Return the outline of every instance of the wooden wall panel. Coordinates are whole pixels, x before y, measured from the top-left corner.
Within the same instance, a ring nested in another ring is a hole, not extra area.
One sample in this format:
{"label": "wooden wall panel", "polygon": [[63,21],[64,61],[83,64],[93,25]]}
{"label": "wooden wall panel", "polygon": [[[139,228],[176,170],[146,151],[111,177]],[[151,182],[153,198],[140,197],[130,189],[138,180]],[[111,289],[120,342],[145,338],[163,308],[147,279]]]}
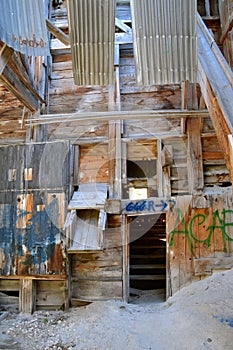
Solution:
{"label": "wooden wall panel", "polygon": [[188,184],[187,161],[187,141],[185,137],[181,138],[171,138],[163,140],[163,145],[172,147],[173,161],[171,165],[171,194],[174,195],[184,195],[188,194]]}
{"label": "wooden wall panel", "polygon": [[66,288],[66,281],[41,281],[37,280],[39,281],[35,281],[36,285],[36,310],[40,310],[45,309],[45,310],[52,309],[58,310],[60,309],[64,309],[65,292]]}
{"label": "wooden wall panel", "polygon": [[167,229],[169,246],[168,257],[168,270],[169,274],[168,287],[168,295],[171,295],[188,283],[190,283],[197,278],[201,278],[212,273],[215,269],[227,269],[233,267],[233,256],[232,251],[233,237],[232,233],[233,227],[233,198],[232,191],[230,190],[217,194],[211,194],[204,196],[199,196],[199,203],[194,197],[188,196],[179,197],[175,198],[176,204],[174,211],[167,213]]}
{"label": "wooden wall panel", "polygon": [[108,90],[106,86],[90,87],[79,87],[74,84],[72,68],[72,64],[71,57],[67,55],[62,55],[58,56],[54,56],[54,61],[52,66],[51,83],[50,81],[49,98],[50,104],[49,113],[61,113],[65,111],[65,113],[71,113],[86,110],[96,110],[94,111],[108,110]]}
{"label": "wooden wall panel", "polygon": [[108,218],[108,226],[105,232],[104,243],[104,250],[99,252],[81,253],[71,254],[72,292],[72,299],[89,300],[104,300],[112,298],[122,299],[122,247],[121,238],[120,215],[110,215]]}
{"label": "wooden wall panel", "polygon": [[80,183],[97,182],[108,183],[108,169],[109,165],[108,160],[108,144],[95,144],[93,145],[84,145],[80,147],[80,155],[79,160],[80,158],[79,169],[79,177]]}

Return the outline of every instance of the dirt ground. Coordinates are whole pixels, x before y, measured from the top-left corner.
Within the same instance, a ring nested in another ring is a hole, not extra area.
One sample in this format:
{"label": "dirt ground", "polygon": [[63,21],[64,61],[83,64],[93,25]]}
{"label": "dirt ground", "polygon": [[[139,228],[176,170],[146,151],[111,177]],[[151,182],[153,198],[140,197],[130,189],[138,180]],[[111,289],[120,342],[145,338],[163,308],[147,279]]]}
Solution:
{"label": "dirt ground", "polygon": [[56,311],[38,311],[31,315],[22,315],[9,310],[0,316],[0,349],[26,349],[30,350],[37,349],[50,349],[114,350],[199,350],[203,349],[220,350],[233,350],[233,270],[215,273],[212,276],[183,289],[165,302],[163,300],[163,291],[140,292],[135,289],[131,302],[127,304],[119,301],[94,302],[81,307],[73,308],[68,312]]}

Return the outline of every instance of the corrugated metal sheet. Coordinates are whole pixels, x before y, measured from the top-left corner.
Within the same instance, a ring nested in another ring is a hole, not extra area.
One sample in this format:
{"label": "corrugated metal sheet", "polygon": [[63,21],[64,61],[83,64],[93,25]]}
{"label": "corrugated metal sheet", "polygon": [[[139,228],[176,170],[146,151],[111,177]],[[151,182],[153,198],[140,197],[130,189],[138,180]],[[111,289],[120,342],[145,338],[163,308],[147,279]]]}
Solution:
{"label": "corrugated metal sheet", "polygon": [[197,66],[197,44],[196,21],[196,0],[131,0],[132,21],[134,36],[134,48],[135,52],[137,80],[138,84],[146,85],[179,83],[185,80],[192,82],[196,82]]}
{"label": "corrugated metal sheet", "polygon": [[49,56],[49,50],[48,33],[46,28],[45,13],[47,7],[48,1],[46,0],[0,0],[0,9],[1,13],[0,18],[0,39],[15,50],[28,55],[29,56]]}
{"label": "corrugated metal sheet", "polygon": [[115,25],[115,10],[116,0],[70,0],[68,3],[68,12],[70,37],[71,45],[74,79],[76,85],[105,85],[113,83],[114,63],[114,47]]}

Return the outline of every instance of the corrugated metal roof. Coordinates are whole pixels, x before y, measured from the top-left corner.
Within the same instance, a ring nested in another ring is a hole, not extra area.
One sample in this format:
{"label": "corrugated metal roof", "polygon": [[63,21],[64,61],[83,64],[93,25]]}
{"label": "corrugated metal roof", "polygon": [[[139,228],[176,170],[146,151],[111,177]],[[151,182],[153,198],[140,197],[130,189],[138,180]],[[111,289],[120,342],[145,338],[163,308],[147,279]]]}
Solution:
{"label": "corrugated metal roof", "polygon": [[137,83],[143,85],[164,84],[179,83],[185,80],[192,82],[196,82],[197,66],[197,42],[196,19],[196,0],[131,0],[132,21],[134,37],[134,47],[136,63]]}
{"label": "corrugated metal roof", "polygon": [[0,39],[15,50],[28,55],[29,56],[47,56],[50,54],[49,50],[48,33],[46,28],[45,15],[48,2],[47,0],[0,0],[0,8],[1,12],[0,19]]}
{"label": "corrugated metal roof", "polygon": [[115,25],[115,14],[116,0],[68,0],[68,12],[70,36],[71,45],[74,80],[76,85],[104,85],[113,84],[114,62],[114,47]]}

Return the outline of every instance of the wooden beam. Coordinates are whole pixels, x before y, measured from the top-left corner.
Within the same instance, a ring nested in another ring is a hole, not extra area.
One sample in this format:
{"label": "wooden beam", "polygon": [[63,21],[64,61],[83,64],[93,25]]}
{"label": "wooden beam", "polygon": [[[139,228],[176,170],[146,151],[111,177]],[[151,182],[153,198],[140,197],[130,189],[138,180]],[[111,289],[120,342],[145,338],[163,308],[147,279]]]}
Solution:
{"label": "wooden beam", "polygon": [[47,124],[60,122],[75,121],[97,121],[120,120],[138,120],[142,119],[169,118],[178,118],[205,117],[209,117],[209,112],[206,110],[177,110],[146,110],[124,111],[120,111],[116,110],[114,111],[92,112],[88,112],[56,114],[45,114],[41,116],[29,121],[29,125],[43,124]]}
{"label": "wooden beam", "polygon": [[116,17],[115,20],[115,26],[116,26],[124,32],[128,34],[132,34],[132,28],[127,25],[121,20]]}
{"label": "wooden beam", "polygon": [[198,72],[200,86],[201,86],[203,96],[204,96],[215,130],[217,138],[218,138],[219,144],[224,153],[224,156],[228,170],[229,171],[232,183],[233,183],[233,169],[230,157],[230,150],[228,138],[228,135],[232,134],[228,124],[225,119],[221,109],[215,96],[212,90],[207,78],[204,73],[203,69],[199,65],[199,74]]}
{"label": "wooden beam", "polygon": [[47,29],[50,33],[63,43],[63,44],[67,46],[70,45],[70,41],[69,36],[65,34],[62,30],[53,24],[50,20],[46,19],[46,23]]}
{"label": "wooden beam", "polygon": [[[191,83],[187,81],[183,81],[181,85],[181,95],[182,93],[181,108],[183,110],[197,110],[198,108],[197,89],[196,83]],[[187,118],[182,118],[181,121],[181,131],[184,135],[186,132],[186,122]]]}
{"label": "wooden beam", "polygon": [[228,34],[231,30],[233,27],[233,14],[232,12],[230,19],[229,17],[228,23],[225,27],[222,33],[220,40],[220,44],[221,46],[224,42]]}
{"label": "wooden beam", "polygon": [[126,302],[130,301],[129,300],[130,293],[129,276],[129,266],[130,250],[129,252],[130,246],[130,238],[129,225],[127,221],[128,220],[126,215],[122,215],[122,223],[121,228],[122,232],[122,236],[123,256],[123,277],[122,275],[123,282],[122,280],[123,288],[123,300]]}
{"label": "wooden beam", "polygon": [[114,188],[115,168],[115,160],[116,140],[116,124],[114,121],[110,121],[109,124],[109,134],[108,151],[109,163],[108,167],[109,175],[109,198],[113,198],[114,196]]}
{"label": "wooden beam", "polygon": [[21,60],[17,54],[15,53],[14,53],[11,58],[11,59],[8,64],[9,67],[30,92],[42,103],[46,103],[46,102],[39,94],[36,90],[36,87],[34,81],[31,83],[29,76]]}
{"label": "wooden beam", "polygon": [[163,197],[164,196],[163,179],[162,159],[162,144],[161,140],[158,139],[157,142],[157,169],[158,187],[158,195],[159,197]]}
{"label": "wooden beam", "polygon": [[122,192],[122,157],[121,138],[121,121],[117,121],[116,124],[116,151],[115,156],[116,160],[115,165],[115,183],[114,190],[115,198],[121,198]]}
{"label": "wooden beam", "polygon": [[164,146],[161,152],[161,166],[164,167],[169,165],[170,166],[172,164],[173,160],[173,150],[171,145],[167,145],[165,146]]}
{"label": "wooden beam", "polygon": [[6,66],[1,76],[0,77],[0,81],[2,81],[6,88],[16,96],[30,111],[35,112],[38,108],[38,101],[34,95],[29,91],[21,81],[12,71],[8,66]]}
{"label": "wooden beam", "polygon": [[[229,144],[230,152],[230,157],[231,167],[233,170],[233,137],[232,135],[228,135]],[[232,184],[233,186],[233,181]]]}
{"label": "wooden beam", "polygon": [[3,72],[11,57],[14,51],[13,49],[8,47],[6,44],[4,44],[1,49],[0,52],[0,77]]}
{"label": "wooden beam", "polygon": [[[27,72],[20,58],[16,52],[5,44],[3,45],[0,44],[1,49],[0,52],[0,80],[2,80],[4,84],[8,89],[10,91],[27,107],[32,111],[36,111],[38,102],[37,103],[31,95],[30,97],[30,93],[37,99],[44,104],[45,102],[37,92],[34,86],[31,85]],[[28,98],[33,102],[25,103]],[[15,74],[15,78],[13,78],[13,73]],[[26,91],[29,90],[29,92]]]}
{"label": "wooden beam", "polygon": [[201,89],[202,94],[204,98],[211,117],[220,146],[224,153],[226,164],[233,184],[233,169],[231,159],[230,157],[231,151],[229,144],[228,135],[232,135],[233,131],[233,118],[232,114],[233,106],[232,73],[229,71],[228,66],[224,66],[224,61],[221,57],[221,53],[217,51],[216,45],[214,43],[208,36],[208,30],[203,23],[199,17],[198,22],[198,79]]}
{"label": "wooden beam", "polygon": [[187,158],[188,180],[189,194],[196,194],[203,190],[204,184],[203,170],[202,149],[201,138],[202,122],[201,118],[195,118],[197,119],[188,120],[187,123],[188,146],[187,153]]}

